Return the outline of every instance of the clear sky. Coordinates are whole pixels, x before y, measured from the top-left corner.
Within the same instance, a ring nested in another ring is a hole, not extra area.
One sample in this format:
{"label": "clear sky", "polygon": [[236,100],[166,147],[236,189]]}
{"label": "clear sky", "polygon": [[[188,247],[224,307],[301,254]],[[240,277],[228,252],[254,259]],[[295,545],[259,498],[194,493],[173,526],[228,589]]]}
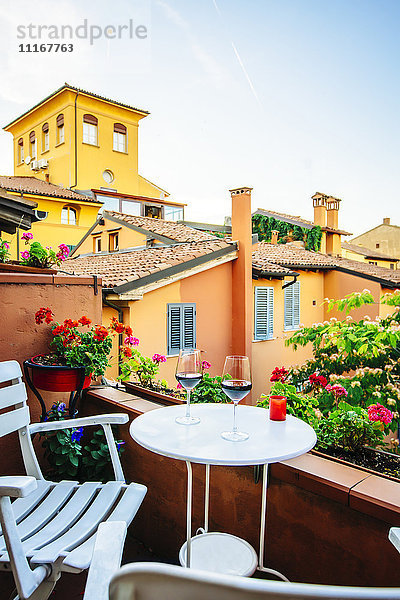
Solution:
{"label": "clear sky", "polygon": [[[112,0],[92,2],[85,0],[0,0],[0,55],[1,67],[0,108],[2,126],[66,82],[151,111],[151,115],[140,122],[140,173],[169,191],[175,200],[187,203],[186,219],[220,223],[230,211],[229,188],[245,185],[253,187],[253,206],[312,217],[311,195],[318,190],[342,198],[340,225],[356,235],[374,226],[387,216],[400,226],[399,110],[400,0],[152,0]],[[142,40],[75,40],[75,52],[60,54],[18,53],[18,44],[40,40],[17,39],[17,26],[30,24],[79,25],[84,21],[102,27],[132,22],[148,26],[148,39]],[[0,174],[12,174],[11,135],[0,133]]]}

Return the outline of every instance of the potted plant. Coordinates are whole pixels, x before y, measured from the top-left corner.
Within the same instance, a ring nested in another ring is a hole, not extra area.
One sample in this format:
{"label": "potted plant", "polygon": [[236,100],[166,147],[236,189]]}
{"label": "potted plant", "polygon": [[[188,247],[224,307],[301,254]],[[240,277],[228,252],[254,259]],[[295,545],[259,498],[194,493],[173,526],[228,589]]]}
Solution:
{"label": "potted plant", "polygon": [[50,343],[51,353],[37,355],[24,362],[24,366],[27,382],[37,397],[42,406],[43,418],[46,411],[43,400],[37,390],[43,390],[61,392],[79,392],[89,386],[92,378],[102,376],[109,365],[109,358],[112,347],[112,339],[115,334],[125,332],[129,339],[132,335],[132,329],[123,325],[113,318],[109,326],[93,325],[90,319],[84,315],[77,320],[67,318],[62,323],[54,322],[52,309],[48,307],[41,307],[35,314],[36,325],[51,324],[52,339]]}
{"label": "potted plant", "polygon": [[20,261],[9,261],[9,244],[0,238],[0,270],[7,271],[13,271],[33,273],[49,273],[53,274],[58,271],[53,267],[59,267],[69,254],[69,247],[63,243],[58,246],[57,252],[50,247],[45,247],[38,242],[33,242],[33,234],[30,232],[24,232],[20,238],[29,248],[20,252]]}

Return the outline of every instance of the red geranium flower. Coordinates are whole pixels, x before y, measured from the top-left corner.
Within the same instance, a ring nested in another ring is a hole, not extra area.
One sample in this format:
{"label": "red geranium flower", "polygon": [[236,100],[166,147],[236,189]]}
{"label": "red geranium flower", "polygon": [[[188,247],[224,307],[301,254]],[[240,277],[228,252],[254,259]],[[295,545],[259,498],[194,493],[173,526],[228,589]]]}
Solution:
{"label": "red geranium flower", "polygon": [[96,326],[95,332],[93,336],[94,340],[98,341],[102,341],[107,337],[109,333],[107,329],[103,326]]}
{"label": "red geranium flower", "polygon": [[283,366],[282,368],[276,367],[273,371],[271,376],[270,379],[271,382],[279,381],[284,382],[289,372],[290,371],[286,370]]}
{"label": "red geranium flower", "polygon": [[65,319],[64,322],[64,326],[68,328],[71,328],[78,327],[78,321],[69,319]]}
{"label": "red geranium flower", "polygon": [[35,320],[36,324],[41,324],[45,321],[47,324],[53,321],[53,314],[54,314],[49,307],[41,307],[35,314]]}
{"label": "red geranium flower", "polygon": [[82,316],[78,321],[82,326],[89,326],[91,324],[91,320],[87,317],[86,316]]}

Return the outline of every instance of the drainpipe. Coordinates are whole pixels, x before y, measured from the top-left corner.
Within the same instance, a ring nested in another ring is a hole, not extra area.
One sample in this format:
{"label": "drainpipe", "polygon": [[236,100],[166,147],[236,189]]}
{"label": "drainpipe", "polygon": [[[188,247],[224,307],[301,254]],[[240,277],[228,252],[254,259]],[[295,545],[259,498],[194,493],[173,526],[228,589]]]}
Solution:
{"label": "drainpipe", "polygon": [[[105,294],[103,294],[103,304],[113,309],[117,312],[119,322],[123,323],[123,311],[121,307],[111,302],[106,298]],[[118,337],[118,343],[119,349],[123,344],[123,334],[119,334]],[[121,368],[119,364],[118,365],[118,373],[120,376],[121,372]]]}
{"label": "drainpipe", "polygon": [[70,189],[75,188],[77,185],[77,171],[78,167],[77,154],[77,100],[79,95],[79,91],[75,96],[74,109],[74,126],[75,130],[74,141],[74,164],[75,178],[75,182],[71,187],[70,185]]}
{"label": "drainpipe", "polygon": [[282,289],[284,289],[296,283],[297,279],[299,275],[300,274],[294,274],[293,276],[293,280],[285,283],[285,284],[282,285]]}

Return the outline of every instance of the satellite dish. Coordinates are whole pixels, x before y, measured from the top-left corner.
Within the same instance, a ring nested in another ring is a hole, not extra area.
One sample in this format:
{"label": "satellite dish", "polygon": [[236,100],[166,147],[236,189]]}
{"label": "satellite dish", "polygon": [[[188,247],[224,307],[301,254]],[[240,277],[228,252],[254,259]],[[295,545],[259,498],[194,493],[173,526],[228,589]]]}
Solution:
{"label": "satellite dish", "polygon": [[28,155],[24,160],[25,164],[28,165],[29,165],[32,159],[31,156]]}

